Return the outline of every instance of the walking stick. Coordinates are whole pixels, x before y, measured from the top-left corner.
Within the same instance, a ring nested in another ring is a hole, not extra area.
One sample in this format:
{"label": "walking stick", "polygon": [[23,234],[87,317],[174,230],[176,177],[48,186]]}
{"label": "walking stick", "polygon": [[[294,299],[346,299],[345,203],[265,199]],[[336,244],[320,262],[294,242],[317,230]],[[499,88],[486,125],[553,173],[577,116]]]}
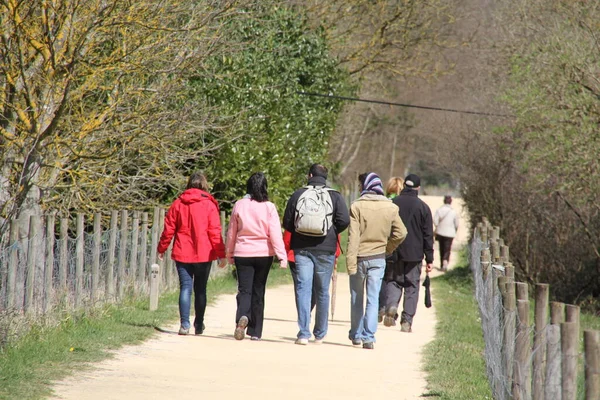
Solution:
{"label": "walking stick", "polygon": [[337,286],[337,260],[334,264],[334,268],[332,276],[332,286],[331,307],[331,319],[333,322],[335,311],[336,298]]}

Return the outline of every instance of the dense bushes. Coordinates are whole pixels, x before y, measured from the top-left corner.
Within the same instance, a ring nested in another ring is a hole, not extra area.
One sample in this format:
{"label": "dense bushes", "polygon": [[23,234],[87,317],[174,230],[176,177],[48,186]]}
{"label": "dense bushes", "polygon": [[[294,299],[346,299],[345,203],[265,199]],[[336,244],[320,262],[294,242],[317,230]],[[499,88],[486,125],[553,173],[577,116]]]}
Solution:
{"label": "dense bushes", "polygon": [[224,130],[233,140],[223,145],[212,157],[201,160],[197,165],[206,170],[214,186],[214,192],[224,203],[224,207],[245,194],[245,182],[252,172],[261,171],[268,175],[270,198],[281,207],[295,188],[305,182],[308,168],[313,162],[325,162],[328,141],[333,132],[341,105],[339,100],[302,96],[298,92],[334,93],[347,96],[352,90],[347,73],[338,67],[338,62],[330,55],[324,38],[319,31],[311,31],[302,15],[284,7],[266,3],[246,11],[249,17],[232,20],[225,30],[225,37],[239,44],[241,48],[225,56],[219,55],[208,60],[210,71],[200,71],[192,81],[193,94],[206,101],[209,106],[219,108],[218,126],[225,128],[209,130],[218,138]]}
{"label": "dense bushes", "polygon": [[[594,305],[600,295],[600,166],[597,160],[600,149],[600,53],[594,31],[598,32],[600,7],[596,2],[540,1],[525,1],[522,6],[504,12],[505,19],[512,14],[511,34],[521,30],[526,40],[518,41],[512,35],[509,43],[510,63],[503,101],[510,106],[516,115],[515,124],[493,131],[475,130],[465,135],[459,157],[463,195],[475,220],[486,214],[494,224],[501,225],[520,278],[532,282],[547,282],[553,286],[552,293],[560,300]],[[532,15],[543,15],[543,18],[525,18]]]}

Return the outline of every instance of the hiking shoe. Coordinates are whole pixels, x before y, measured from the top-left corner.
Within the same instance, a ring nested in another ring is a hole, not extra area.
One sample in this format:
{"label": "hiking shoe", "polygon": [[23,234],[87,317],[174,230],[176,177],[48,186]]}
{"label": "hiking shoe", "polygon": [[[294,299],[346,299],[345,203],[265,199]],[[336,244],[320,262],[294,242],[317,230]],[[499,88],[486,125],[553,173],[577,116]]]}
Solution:
{"label": "hiking shoe", "polygon": [[262,339],[256,336],[251,336],[251,340],[254,341],[259,341]]}
{"label": "hiking shoe", "polygon": [[401,321],[401,332],[411,333],[412,331],[411,327],[411,323],[410,323],[406,321]]}
{"label": "hiking shoe", "polygon": [[308,339],[304,338],[298,338],[295,342],[295,344],[300,345],[308,345],[309,342]]}
{"label": "hiking shoe", "polygon": [[189,329],[191,328],[185,328],[182,326],[181,325],[178,333],[178,335],[188,335],[189,333]]}
{"label": "hiking shoe", "polygon": [[242,316],[238,322],[234,332],[234,338],[237,340],[243,340],[245,337],[245,331],[249,321],[247,317],[246,316]]}
{"label": "hiking shoe", "polygon": [[385,313],[385,309],[380,309],[378,313],[378,323],[381,323],[383,320]]}
{"label": "hiking shoe", "polygon": [[385,315],[383,319],[384,326],[389,327],[395,326],[396,324],[397,309],[396,307],[392,307],[386,311]]}
{"label": "hiking shoe", "polygon": [[363,349],[372,349],[370,350],[374,349],[374,343],[372,342],[366,342],[362,344]]}
{"label": "hiking shoe", "polygon": [[201,329],[195,328],[195,335],[202,335],[204,330],[205,330],[205,325],[203,322]]}
{"label": "hiking shoe", "polygon": [[362,341],[358,339],[353,339],[352,341],[352,345],[355,346],[360,346],[362,345]]}

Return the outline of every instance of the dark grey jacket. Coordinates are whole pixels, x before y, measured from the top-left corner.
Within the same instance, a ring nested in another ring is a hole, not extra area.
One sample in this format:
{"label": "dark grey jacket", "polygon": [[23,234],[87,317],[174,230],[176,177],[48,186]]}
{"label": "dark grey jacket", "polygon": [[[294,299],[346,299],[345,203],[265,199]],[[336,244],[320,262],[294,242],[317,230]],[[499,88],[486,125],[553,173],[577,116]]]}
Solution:
{"label": "dark grey jacket", "polygon": [[[288,201],[283,218],[283,227],[291,233],[291,241],[290,246],[292,250],[317,250],[335,253],[337,248],[338,234],[345,230],[348,226],[350,222],[348,209],[342,195],[338,192],[333,190],[329,192],[332,200],[333,209],[332,226],[325,237],[316,237],[303,235],[296,232],[294,224],[296,205],[300,195],[307,189],[303,187],[294,192]],[[321,177],[313,177],[308,180],[308,185],[315,186],[326,186],[326,179]]]}

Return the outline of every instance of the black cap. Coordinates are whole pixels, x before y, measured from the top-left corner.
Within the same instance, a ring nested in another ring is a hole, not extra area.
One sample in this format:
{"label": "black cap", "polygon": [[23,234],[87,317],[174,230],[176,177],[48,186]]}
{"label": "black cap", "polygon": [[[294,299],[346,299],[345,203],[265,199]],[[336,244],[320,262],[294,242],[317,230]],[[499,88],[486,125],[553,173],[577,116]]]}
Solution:
{"label": "black cap", "polygon": [[405,186],[411,188],[415,188],[420,187],[420,177],[414,174],[410,174],[408,175],[407,175],[404,181]]}

